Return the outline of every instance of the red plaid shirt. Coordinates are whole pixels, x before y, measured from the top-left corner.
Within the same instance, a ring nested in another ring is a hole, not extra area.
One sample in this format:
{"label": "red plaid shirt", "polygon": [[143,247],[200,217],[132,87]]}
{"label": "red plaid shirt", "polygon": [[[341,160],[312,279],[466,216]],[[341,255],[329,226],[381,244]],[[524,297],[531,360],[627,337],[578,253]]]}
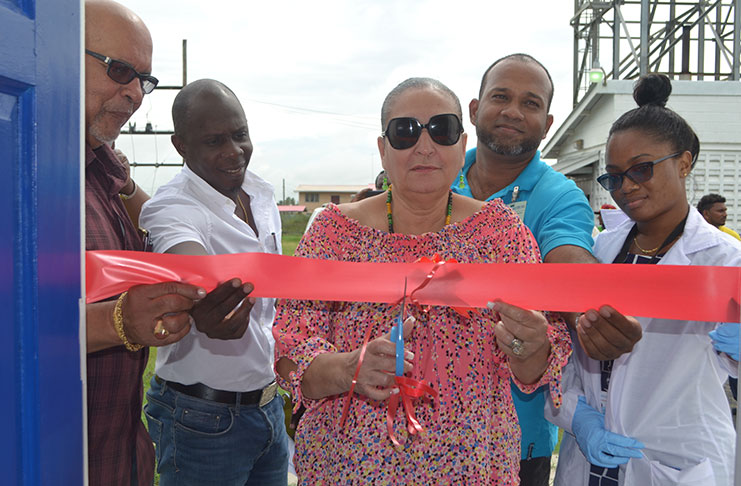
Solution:
{"label": "red plaid shirt", "polygon": [[[121,345],[87,355],[88,452],[90,485],[120,486],[131,486],[131,472],[135,456],[139,486],[151,485],[153,480],[154,452],[152,442],[141,420],[142,396],[142,375],[148,359],[148,348],[135,352],[129,352]],[[94,150],[86,144],[85,200],[86,204],[86,250],[143,250],[143,243],[132,223],[118,194],[126,180],[126,174],[116,156],[106,145]]]}

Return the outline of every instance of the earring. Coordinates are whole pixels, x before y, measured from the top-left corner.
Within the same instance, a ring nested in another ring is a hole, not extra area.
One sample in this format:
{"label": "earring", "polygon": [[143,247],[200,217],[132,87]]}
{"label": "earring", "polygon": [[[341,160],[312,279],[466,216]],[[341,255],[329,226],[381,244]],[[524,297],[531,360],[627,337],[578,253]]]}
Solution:
{"label": "earring", "polygon": [[388,179],[387,179],[386,175],[384,175],[382,187],[383,190],[386,191],[389,189]]}
{"label": "earring", "polygon": [[464,175],[462,169],[459,176],[459,182],[458,186],[460,189],[464,189],[465,187],[465,180]]}

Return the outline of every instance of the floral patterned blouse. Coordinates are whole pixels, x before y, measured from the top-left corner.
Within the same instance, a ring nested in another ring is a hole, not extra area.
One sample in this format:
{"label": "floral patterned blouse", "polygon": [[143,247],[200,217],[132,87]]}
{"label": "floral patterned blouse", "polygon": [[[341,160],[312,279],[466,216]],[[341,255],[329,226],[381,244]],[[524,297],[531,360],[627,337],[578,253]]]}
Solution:
{"label": "floral patterned blouse", "polygon": [[[526,393],[548,383],[553,401],[561,405],[560,374],[572,349],[564,321],[549,314],[548,337],[552,346],[548,367],[538,383],[522,385],[510,371],[508,358],[497,346],[494,331],[498,316],[486,308],[466,319],[451,308],[433,305],[426,313],[411,305],[408,310],[417,319],[411,338],[406,340],[406,349],[414,352],[412,378],[426,380],[438,393],[438,399],[414,399],[415,415],[426,432],[410,437],[401,405],[397,411],[393,430],[402,447],[392,445],[386,425],[387,403],[354,394],[344,427],[339,425],[346,394],[313,400],[302,397],[300,383],[304,372],[319,353],[353,351],[362,345],[368,326],[372,326],[371,339],[388,333],[400,308],[395,305],[368,303],[285,300],[279,303],[275,325],[276,361],[285,357],[299,365],[288,381],[278,378],[281,386],[290,390],[297,407],[302,403],[307,407],[296,433],[295,467],[301,484],[363,485],[370,484],[467,485],[518,484],[520,431],[510,392],[510,378]],[[362,225],[346,217],[332,204],[320,214],[296,249],[296,256],[358,262],[411,262],[436,255],[463,263],[538,263],[541,257],[533,236],[516,215],[498,199],[488,203],[466,220],[443,227],[439,232],[416,235],[391,234]]]}

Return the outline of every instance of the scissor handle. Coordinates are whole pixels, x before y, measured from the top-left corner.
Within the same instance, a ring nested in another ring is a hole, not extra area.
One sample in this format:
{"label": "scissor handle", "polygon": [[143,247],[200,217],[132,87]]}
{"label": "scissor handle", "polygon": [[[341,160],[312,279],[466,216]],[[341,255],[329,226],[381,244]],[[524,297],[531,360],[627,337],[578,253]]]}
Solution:
{"label": "scissor handle", "polygon": [[403,376],[404,372],[404,357],[405,351],[404,346],[403,327],[403,323],[401,319],[401,313],[397,318],[397,324],[392,327],[390,335],[391,341],[396,344],[395,355],[395,365],[396,363],[395,372],[396,376]]}

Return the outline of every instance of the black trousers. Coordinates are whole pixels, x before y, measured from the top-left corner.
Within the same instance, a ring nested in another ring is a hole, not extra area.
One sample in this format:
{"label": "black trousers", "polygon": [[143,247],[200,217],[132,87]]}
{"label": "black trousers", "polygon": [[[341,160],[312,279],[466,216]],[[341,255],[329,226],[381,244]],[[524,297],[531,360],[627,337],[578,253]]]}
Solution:
{"label": "black trousers", "polygon": [[550,472],[551,456],[546,457],[537,457],[526,460],[522,460],[520,463],[520,486],[548,486],[550,477]]}

